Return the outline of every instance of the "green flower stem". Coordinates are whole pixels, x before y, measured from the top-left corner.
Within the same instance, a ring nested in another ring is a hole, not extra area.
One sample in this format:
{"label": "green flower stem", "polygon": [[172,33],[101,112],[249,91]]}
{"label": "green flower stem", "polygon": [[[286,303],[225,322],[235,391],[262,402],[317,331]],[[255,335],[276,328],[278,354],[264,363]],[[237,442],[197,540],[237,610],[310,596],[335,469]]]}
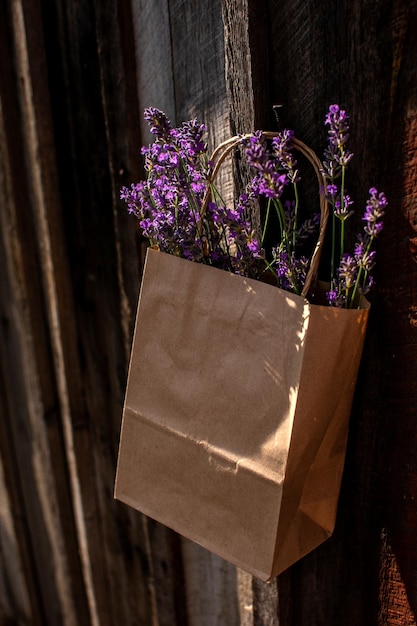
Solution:
{"label": "green flower stem", "polygon": [[[355,298],[357,291],[358,287],[359,287],[363,271],[363,266],[360,266],[353,290],[350,299],[349,303],[347,304],[347,308],[351,308]],[[374,237],[371,237],[370,239],[364,255],[365,259],[369,253],[371,249]],[[367,277],[367,272],[365,269],[365,274],[363,283],[364,285]],[[358,307],[360,309],[360,302]]]}
{"label": "green flower stem", "polygon": [[[147,184],[149,191],[149,197],[151,201],[153,208],[155,209],[157,208],[152,194],[150,190],[150,184],[152,171],[151,168],[148,172],[147,179]],[[149,242],[150,246],[154,246],[155,244],[154,240],[151,238],[149,238]]]}
{"label": "green flower stem", "polygon": [[[363,281],[363,286],[365,285],[368,277],[369,272],[366,270],[365,269]],[[363,292],[361,292],[358,304],[358,309],[360,309],[362,301],[363,296]]]}
{"label": "green flower stem", "polygon": [[[346,166],[342,165],[341,180],[341,215],[343,219],[344,213],[344,198],[345,180],[345,176]],[[342,259],[344,252],[344,238],[345,232],[344,225],[344,221],[342,218],[340,237],[340,259]],[[342,146],[341,148],[341,152],[342,158],[344,155],[344,151]]]}
{"label": "green flower stem", "polygon": [[[340,252],[338,260],[336,260],[336,218],[333,204],[332,219],[332,239],[331,262],[331,275],[330,279],[331,289],[334,289],[335,267],[338,267],[343,256],[344,252],[344,243],[345,235],[344,220],[341,218],[340,237]],[[343,219],[344,209],[344,200],[345,178],[346,165],[341,165],[341,176],[340,199],[341,202],[340,213]],[[344,155],[343,146],[339,146],[342,159]],[[330,182],[334,183],[334,178],[332,178]]]}
{"label": "green flower stem", "polygon": [[346,299],[346,308],[352,308],[352,304],[354,301],[359,283],[361,278],[363,267],[361,266],[358,273],[352,293],[350,298],[348,302],[348,296]]}
{"label": "green flower stem", "polygon": [[221,194],[218,189],[211,180],[210,182],[209,180],[209,184],[213,198],[217,198],[222,206],[225,206],[225,202]]}
{"label": "green flower stem", "polygon": [[270,213],[271,199],[268,199],[268,201],[266,213],[263,230],[261,240],[261,246],[264,242],[264,241],[266,234],[268,224],[269,220]]}
{"label": "green flower stem", "polygon": [[[223,227],[221,230],[221,238],[223,241],[229,261],[229,267],[232,268],[230,248],[229,243],[227,237],[227,233],[226,228]],[[212,181],[209,181],[211,191],[213,198],[217,198],[222,206],[225,206],[225,203],[220,192],[219,192],[218,188],[214,185]]]}
{"label": "green flower stem", "polygon": [[268,263],[266,265],[263,270],[262,269],[261,275],[265,273],[274,265],[275,261],[275,258]]}
{"label": "green flower stem", "polygon": [[294,181],[293,185],[295,200],[294,219],[293,228],[293,232],[292,245],[295,252],[296,243],[297,227],[298,210],[299,206],[299,197],[297,184]]}
{"label": "green flower stem", "polygon": [[[286,250],[288,254],[289,258],[292,258],[292,252],[291,243],[289,238],[284,208],[280,200],[274,200],[274,204],[277,212],[280,223],[281,231],[281,238],[284,242]],[[295,293],[299,295],[300,291],[297,285],[292,267],[292,264],[290,264],[291,268],[290,275],[290,279]]]}
{"label": "green flower stem", "polygon": [[[278,199],[274,199],[274,204],[278,217],[280,225],[281,234],[281,238],[284,237],[288,240],[288,236],[287,232],[285,215],[283,207],[281,201]],[[287,247],[287,252],[288,250],[288,245]]]}
{"label": "green flower stem", "polygon": [[[178,153],[180,156],[180,162],[182,171],[185,175],[187,182],[187,195],[192,201],[190,205],[194,208],[192,210],[196,225],[198,226],[200,217],[200,204],[195,194],[192,189],[191,182],[187,168],[185,163],[181,156],[180,149],[176,148]],[[176,169],[179,178],[181,171],[181,169]],[[202,161],[200,158],[200,164]]]}
{"label": "green flower stem", "polygon": [[285,243],[285,247],[288,254],[291,257],[292,252],[287,226],[284,209],[282,204],[280,200],[275,200],[274,202],[280,222],[281,234],[281,238]]}
{"label": "green flower stem", "polygon": [[336,221],[336,217],[334,213],[334,208],[333,206],[332,217],[332,235],[331,258],[331,271],[330,280],[331,290],[335,289],[334,288],[335,268],[335,241]]}

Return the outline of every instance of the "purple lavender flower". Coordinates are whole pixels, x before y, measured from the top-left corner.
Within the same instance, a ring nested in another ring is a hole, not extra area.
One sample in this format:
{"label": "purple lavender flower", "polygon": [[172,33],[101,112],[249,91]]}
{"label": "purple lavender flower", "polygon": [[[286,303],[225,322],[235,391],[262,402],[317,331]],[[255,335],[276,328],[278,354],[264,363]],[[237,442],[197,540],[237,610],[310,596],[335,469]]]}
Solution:
{"label": "purple lavender flower", "polygon": [[132,183],[130,188],[122,187],[120,194],[120,198],[126,202],[128,206],[128,212],[141,219],[147,214],[149,206],[151,206],[152,202],[147,185],[143,182],[135,184]]}
{"label": "purple lavender flower", "polygon": [[298,242],[304,241],[316,233],[320,222],[320,213],[315,213],[312,217],[307,219],[302,222],[298,228],[296,237]]}
{"label": "purple lavender flower", "polygon": [[152,145],[141,149],[145,159],[145,168],[148,173],[148,180],[121,190],[121,196],[128,204],[129,211],[134,213],[139,219],[144,236],[148,237],[153,245],[157,245],[161,250],[189,258],[201,259],[202,253],[202,245],[197,232],[198,217],[205,188],[200,182],[204,176],[204,165],[194,151],[187,152],[181,148],[166,116],[156,109],[148,109],[145,114],[157,139]]}
{"label": "purple lavender flower", "polygon": [[288,181],[287,174],[282,174],[279,170],[279,163],[271,157],[267,147],[266,142],[260,130],[244,141],[246,155],[249,165],[257,172],[253,178],[248,190],[256,196],[263,196],[267,198],[274,199],[280,198]]}
{"label": "purple lavender flower", "polygon": [[338,187],[336,184],[332,183],[332,184],[327,185],[327,192],[331,199],[335,202],[335,198],[337,197],[338,193]]}
{"label": "purple lavender flower", "polygon": [[368,234],[362,235],[363,234],[358,234],[354,249],[354,256],[356,260],[358,267],[362,267],[366,272],[370,272],[374,266],[375,262],[375,258],[376,252],[371,250],[371,243],[370,238]]}
{"label": "purple lavender flower", "polygon": [[288,179],[293,184],[300,181],[299,171],[296,168],[297,163],[291,151],[292,147],[292,141],[294,137],[294,131],[286,129],[279,133],[272,141],[272,146],[274,150],[274,153],[283,170],[286,171]]}
{"label": "purple lavender flower", "polygon": [[176,141],[181,150],[186,153],[187,157],[195,158],[197,156],[201,154],[205,154],[207,150],[207,145],[203,140],[203,138],[206,128],[204,124],[200,124],[196,118],[187,122],[184,122],[181,127],[172,130],[171,135]]}
{"label": "purple lavender flower", "polygon": [[255,195],[262,196],[272,199],[280,198],[287,182],[287,178],[285,174],[280,175],[277,171],[270,171],[265,171],[261,174],[256,175],[252,180],[251,189]]}
{"label": "purple lavender flower", "polygon": [[171,130],[171,124],[166,115],[161,111],[154,107],[150,107],[145,109],[144,115],[144,119],[149,123],[150,127],[150,132],[160,138],[165,139],[169,138]]}
{"label": "purple lavender flower", "polygon": [[348,122],[349,118],[345,110],[340,109],[339,104],[330,105],[330,107],[325,119],[325,125],[329,126],[328,134],[329,136],[329,143],[340,151],[349,138],[349,126]]}
{"label": "purple lavender flower", "polygon": [[344,308],[346,304],[346,297],[345,293],[336,287],[336,288],[332,290],[327,292],[326,295],[329,305],[335,307]]}
{"label": "purple lavender flower", "polygon": [[[368,293],[374,282],[371,272],[374,267],[376,253],[372,248],[374,240],[383,228],[382,219],[385,213],[385,209],[388,203],[384,193],[380,193],[373,186],[369,191],[369,196],[363,218],[365,222],[364,232],[357,235],[353,256],[344,254],[337,273],[338,277],[334,284],[334,289],[327,294],[329,304],[336,306],[346,306],[350,308],[356,302],[357,294],[361,297]],[[343,293],[344,299],[339,298]],[[338,295],[336,299],[334,292]]]}
{"label": "purple lavender flower", "polygon": [[195,119],[184,123],[179,128],[172,128],[164,113],[153,108],[144,112],[155,138],[154,143],[142,149],[148,178],[138,185],[122,189],[121,196],[128,204],[129,210],[138,216],[143,234],[161,250],[190,260],[207,263],[246,275],[259,275],[258,263],[263,253],[249,221],[245,217],[245,211],[250,200],[250,194],[243,195],[238,203],[232,208],[211,201],[206,208],[204,218],[200,218],[202,204],[209,182],[209,164],[207,158],[207,146],[204,140],[205,126]]}
{"label": "purple lavender flower", "polygon": [[[329,109],[325,119],[325,124],[328,128],[328,145],[324,153],[322,173],[327,180],[327,198],[333,209],[331,218],[332,226],[330,282],[334,284],[336,277],[336,267],[341,258],[343,258],[345,243],[345,222],[354,212],[349,208],[353,203],[345,188],[345,173],[348,164],[354,155],[345,147],[349,137],[349,118],[345,111],[336,104],[332,104]],[[335,181],[340,178],[339,186]]]}
{"label": "purple lavender flower", "polygon": [[262,172],[266,169],[273,167],[268,151],[266,142],[260,130],[258,131],[243,141],[245,148],[246,157],[250,166]]}
{"label": "purple lavender flower", "polygon": [[346,193],[344,193],[343,198],[341,197],[334,201],[334,215],[342,221],[344,221],[350,217],[354,212],[353,210],[349,210],[349,207],[354,203],[350,196]]}
{"label": "purple lavender flower", "polygon": [[305,282],[309,263],[309,260],[305,256],[296,257],[294,252],[289,253],[281,246],[272,250],[273,260],[277,278],[277,285],[281,288],[288,291],[299,294],[301,292]]}
{"label": "purple lavender flower", "polygon": [[[296,167],[297,163],[291,152],[294,134],[293,130],[284,130],[272,139],[270,152],[266,141],[261,132],[257,132],[245,140],[246,154],[250,166],[255,170],[255,174],[247,189],[248,198],[264,197],[268,201],[262,242],[264,237],[270,213],[271,206],[275,208],[278,215],[280,230],[280,242],[276,248],[272,250],[273,260],[269,266],[275,270],[278,286],[290,291],[301,293],[306,276],[308,262],[296,249],[299,243],[306,239],[314,230],[318,223],[316,217],[305,221],[300,225],[298,221],[298,208],[299,201],[297,187],[297,183],[300,179]],[[292,183],[295,197],[295,201],[280,202],[283,192],[288,183]]]}
{"label": "purple lavender flower", "polygon": [[358,287],[358,291],[361,297],[369,292],[374,285],[374,279],[372,275],[368,275],[363,284]]}
{"label": "purple lavender flower", "polygon": [[123,199],[127,204],[129,213],[133,214],[139,217],[141,215],[140,204],[141,204],[140,197],[141,191],[143,187],[143,183],[134,184],[132,183],[130,188],[126,187],[122,187],[120,193],[120,199]]}
{"label": "purple lavender flower", "polygon": [[385,213],[384,209],[385,209],[388,203],[386,198],[383,192],[378,193],[377,189],[373,187],[369,191],[370,198],[368,200],[363,218],[362,218],[366,223],[364,230],[371,238],[375,237],[382,231],[383,227],[382,219]]}
{"label": "purple lavender flower", "polygon": [[343,290],[345,292],[354,287],[355,282],[357,275],[358,267],[355,258],[347,253],[343,255],[341,260],[338,272],[338,278]]}
{"label": "purple lavender flower", "polygon": [[340,174],[340,168],[346,167],[352,158],[354,154],[345,149],[345,145],[349,138],[349,131],[348,116],[344,110],[340,109],[339,105],[335,104],[330,106],[325,119],[325,125],[329,126],[328,133],[328,147],[325,151],[325,158],[323,162],[324,172],[332,182]]}

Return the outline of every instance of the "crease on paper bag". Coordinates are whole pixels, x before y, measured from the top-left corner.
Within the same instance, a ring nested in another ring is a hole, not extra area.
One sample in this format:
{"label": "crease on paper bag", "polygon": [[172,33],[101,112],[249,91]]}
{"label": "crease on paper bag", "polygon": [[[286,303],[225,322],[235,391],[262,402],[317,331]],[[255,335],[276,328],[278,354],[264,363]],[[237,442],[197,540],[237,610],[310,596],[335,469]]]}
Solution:
{"label": "crease on paper bag", "polygon": [[281,502],[283,473],[270,471],[268,476],[258,471],[258,467],[248,459],[238,459],[204,442],[197,442],[187,436],[143,418],[127,408],[123,428],[123,454],[120,459],[115,494],[118,499],[148,515],[206,548],[219,554],[242,569],[249,569],[260,578],[268,577],[272,564],[271,545],[274,545]]}
{"label": "crease on paper bag", "polygon": [[[236,474],[239,468],[245,469],[259,476],[261,480],[267,479],[275,484],[282,484],[284,478],[285,470],[282,463],[275,469],[260,463],[252,460],[248,457],[232,454],[227,450],[211,443],[205,440],[200,440],[178,429],[169,427],[168,425],[146,417],[131,407],[125,407],[125,413],[139,422],[145,422],[152,429],[161,431],[171,437],[174,437],[186,443],[196,446],[202,450],[207,456],[209,464],[215,469],[219,471],[228,471]],[[277,434],[273,433],[272,438],[276,440]]]}

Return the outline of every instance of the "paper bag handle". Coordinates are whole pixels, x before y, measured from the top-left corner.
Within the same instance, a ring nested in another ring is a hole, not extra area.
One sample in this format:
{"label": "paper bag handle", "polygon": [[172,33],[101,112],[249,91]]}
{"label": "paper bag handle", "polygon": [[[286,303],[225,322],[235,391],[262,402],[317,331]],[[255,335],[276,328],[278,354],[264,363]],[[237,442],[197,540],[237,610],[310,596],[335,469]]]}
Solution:
{"label": "paper bag handle", "polygon": [[[326,180],[321,171],[322,165],[316,154],[305,144],[294,136],[291,141],[292,145],[296,149],[307,158],[314,169],[318,180],[320,193],[320,222],[318,239],[312,255],[310,265],[301,295],[306,297],[312,285],[316,284],[322,250],[329,213],[329,206],[326,197]],[[225,159],[233,149],[241,145],[242,140],[252,137],[251,133],[239,136],[234,136],[220,144],[213,152],[210,160],[212,164],[212,171],[208,181],[214,182],[222,164]],[[211,197],[211,188],[208,186],[202,202],[200,213],[200,220],[202,220]],[[278,135],[278,132],[268,131],[262,131],[262,135],[269,139]]]}

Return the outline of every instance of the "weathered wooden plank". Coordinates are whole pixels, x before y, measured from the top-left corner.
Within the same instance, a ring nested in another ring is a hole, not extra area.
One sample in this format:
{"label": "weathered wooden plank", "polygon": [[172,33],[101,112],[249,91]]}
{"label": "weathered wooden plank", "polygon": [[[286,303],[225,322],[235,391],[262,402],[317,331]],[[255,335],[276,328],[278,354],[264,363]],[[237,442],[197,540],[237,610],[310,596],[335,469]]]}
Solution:
{"label": "weathered wooden plank", "polygon": [[[62,267],[70,293],[65,302],[71,313],[62,319],[65,360],[67,364],[66,379],[69,391],[75,453],[78,469],[92,577],[91,586],[97,619],[100,624],[119,622],[150,624],[152,608],[144,531],[141,516],[134,517],[115,502],[112,493],[129,344],[132,331],[139,265],[136,255],[128,263],[123,260],[120,249],[121,240],[131,252],[135,249],[135,237],[122,230],[128,216],[118,213],[117,199],[119,186],[129,177],[128,167],[136,168],[131,159],[130,124],[137,127],[137,111],[131,112],[135,105],[134,85],[124,83],[124,62],[128,68],[131,62],[121,42],[132,40],[129,3],[66,5],[48,3],[55,20],[47,34],[51,81],[50,86],[55,115],[54,123],[59,177],[63,200],[60,230],[62,247],[67,251],[67,266]],[[55,259],[59,259],[59,252],[54,248]]]}
{"label": "weathered wooden plank", "polygon": [[131,52],[135,54],[137,70],[137,85],[141,119],[142,138],[139,140],[146,144],[151,139],[147,124],[141,116],[143,109],[152,106],[163,110],[172,121],[176,121],[177,116],[172,69],[172,55],[170,18],[168,0],[132,0],[132,15],[135,38],[134,48]]}
{"label": "weathered wooden plank", "polygon": [[266,34],[267,18],[265,2],[255,2],[251,0],[223,0],[222,7],[224,25],[226,81],[229,108],[233,134],[246,133],[251,132],[256,129],[267,129],[273,121],[273,113],[269,95],[271,83],[268,59]]}
{"label": "weathered wooden plank", "polygon": [[[224,77],[223,32],[220,1],[204,4],[195,0],[176,0],[152,2],[137,0],[133,5],[134,25],[136,37],[136,57],[138,72],[139,101],[142,107],[155,106],[165,111],[175,125],[195,116],[207,126],[209,145],[213,148],[230,134]],[[237,623],[238,607],[236,601],[236,577],[235,568],[223,562],[213,567],[213,555],[202,549],[184,544],[176,535],[151,521],[149,529],[155,581],[159,623],[168,626],[172,623],[185,624],[216,623],[217,615],[227,616],[231,624]],[[225,195],[230,194],[231,182],[230,173],[225,173],[221,181]],[[143,143],[150,139],[146,125],[142,124]]]}
{"label": "weathered wooden plank", "polygon": [[223,31],[220,0],[204,3],[199,0],[169,0],[169,7],[172,47],[172,70],[175,89],[176,121],[181,122],[192,117],[197,117],[206,124],[209,144],[213,148],[225,138],[230,132],[225,83]]}
{"label": "weathered wooden plank", "polygon": [[[273,110],[269,98],[270,88],[268,56],[265,41],[267,30],[265,3],[251,0],[222,0],[222,12],[224,25],[225,67],[226,86],[231,128],[233,134],[247,133],[258,129],[275,130],[275,121],[272,125]],[[250,177],[249,169],[245,161],[238,158],[235,163],[234,176],[236,193],[242,192]],[[255,229],[259,234],[261,218],[259,208],[257,205],[250,216]]]}
{"label": "weathered wooden plank", "polygon": [[[414,549],[406,540],[411,518],[406,514],[408,498],[415,493],[414,479],[415,473],[410,451],[404,441],[415,442],[414,416],[415,380],[415,356],[413,332],[408,326],[407,314],[414,305],[415,266],[410,262],[406,246],[408,228],[400,213],[406,202],[402,185],[413,159],[414,134],[411,127],[416,112],[410,99],[415,99],[415,86],[409,82],[414,71],[410,60],[416,56],[415,37],[410,24],[416,24],[415,2],[406,6],[400,2],[349,3],[345,2],[284,2],[278,7],[272,0],[269,4],[271,36],[271,74],[274,78],[272,91],[274,99],[284,102],[285,122],[317,150],[323,143],[324,131],[320,129],[323,112],[331,102],[340,102],[351,115],[354,176],[349,179],[349,189],[357,201],[356,209],[360,215],[369,185],[373,182],[385,190],[390,201],[385,230],[378,251],[378,286],[372,297],[374,304],[351,421],[351,429],[337,525],[333,538],[281,577],[281,624],[368,624],[377,622],[378,602],[386,617],[388,605],[394,601],[396,592],[387,598],[387,585],[378,599],[378,575],[381,532],[388,515],[390,530],[396,528],[413,558]],[[413,573],[405,585],[409,597],[415,597],[415,578]],[[354,229],[361,227],[359,214],[350,226]],[[387,488],[394,498],[390,503],[384,493]],[[408,363],[399,373],[398,363]],[[397,459],[388,472],[389,461]],[[395,557],[402,550],[394,548]]]}
{"label": "weathered wooden plank", "polygon": [[[61,521],[58,503],[62,496],[55,488],[53,462],[49,444],[51,422],[45,419],[51,408],[43,384],[49,349],[44,343],[44,321],[36,328],[36,321],[42,319],[41,285],[39,280],[37,252],[33,237],[34,227],[31,211],[32,190],[28,182],[25,165],[30,159],[28,152],[28,125],[33,124],[31,105],[31,79],[28,68],[28,54],[24,11],[20,3],[16,2],[11,6],[2,6],[2,27],[9,29],[2,39],[3,50],[2,59],[9,60],[10,74],[2,74],[1,95],[2,117],[1,121],[2,147],[1,243],[4,260],[2,282],[2,308],[3,330],[1,363],[6,393],[3,397],[3,426],[7,434],[2,439],[2,454],[7,454],[6,481],[10,486],[11,512],[16,522],[27,584],[31,602],[33,624],[59,621],[70,624],[76,623],[72,581],[68,574],[68,561],[77,562],[77,555],[70,556],[64,546],[71,548],[70,534],[64,542],[63,536],[65,525]],[[81,586],[79,602],[81,607],[83,596]],[[15,85],[21,85],[20,93],[16,91]],[[23,120],[19,116],[23,110],[26,116]]]}
{"label": "weathered wooden plank", "polygon": [[380,598],[378,618],[378,624],[382,626],[385,624],[391,626],[395,626],[401,624],[401,626],[415,626],[415,614],[413,596],[407,592],[398,564],[397,560],[391,548],[387,533],[384,529],[382,536],[382,545],[380,567]]}
{"label": "weathered wooden plank", "polygon": [[240,626],[240,619],[238,601],[236,568],[232,567],[222,559],[208,552],[196,544],[184,539],[182,545],[186,593],[186,602],[188,625],[193,626],[217,626],[217,624],[226,624],[230,626]]}
{"label": "weathered wooden plank", "polygon": [[[36,361],[40,366],[41,395],[46,404],[49,452],[53,469],[48,471],[48,462],[43,463],[48,480],[37,477],[42,494],[56,480],[58,505],[53,500],[55,484],[51,492],[51,508],[62,515],[66,546],[58,551],[63,562],[69,557],[72,575],[61,575],[62,566],[56,565],[56,574],[47,576],[34,575],[36,590],[45,600],[37,599],[46,612],[39,623],[113,623],[117,622],[149,624],[150,603],[147,579],[143,572],[146,560],[141,520],[129,523],[129,516],[114,503],[112,493],[124,381],[127,363],[126,337],[129,324],[129,310],[121,310],[122,271],[116,262],[112,265],[114,292],[111,311],[100,330],[102,339],[110,338],[108,347],[101,347],[109,356],[111,366],[110,383],[83,379],[80,351],[81,340],[77,330],[69,266],[65,255],[66,247],[54,162],[55,154],[51,139],[51,118],[48,109],[48,88],[38,3],[30,3],[21,10],[22,21],[35,26],[28,37],[25,28],[17,33],[20,45],[26,45],[28,51],[26,65],[20,62],[27,91],[22,94],[24,117],[8,130],[24,128],[29,183],[32,187],[33,204],[23,201],[34,219],[35,239],[29,228],[19,232],[18,238],[41,259],[39,267],[32,262],[32,281],[25,272],[22,279],[31,293],[28,305],[37,337]],[[54,37],[68,33],[68,28],[73,27],[72,36],[78,46],[80,35],[75,25],[58,20],[56,8],[49,3],[47,45],[50,75],[53,82],[56,70],[61,78],[53,85],[52,101],[56,115],[55,122],[63,124],[55,134],[60,166],[68,167],[68,156],[78,156],[71,138],[65,135],[66,129],[77,122],[62,105],[62,78],[68,79],[68,69],[55,45]],[[117,239],[112,230],[117,226],[110,193],[111,218],[106,224],[110,237]],[[68,195],[70,210],[77,207],[76,198],[80,188],[76,183]],[[66,596],[61,588],[57,601],[52,596],[53,585],[62,585],[61,578],[69,588]],[[39,542],[34,555],[53,565]],[[57,522],[55,532],[37,532],[48,541],[59,535],[60,527]],[[107,306],[109,302],[109,285],[104,282],[101,298]],[[90,375],[98,369],[96,359],[87,359]],[[129,276],[131,287],[134,274],[138,275],[138,262],[133,262]],[[76,82],[68,86],[67,97],[73,102]],[[60,617],[52,617],[58,602],[64,603]],[[78,175],[70,166],[62,180]],[[40,413],[33,417],[38,429],[43,425]],[[86,227],[86,239],[91,238],[94,242],[94,232]],[[120,174],[113,157],[111,173]],[[21,170],[19,160],[13,162],[14,173]],[[100,178],[96,172],[92,176],[94,189]],[[117,343],[114,333],[109,335],[108,328],[118,329]],[[91,353],[87,340],[83,347],[87,356]],[[96,423],[95,438],[92,434],[91,423]],[[101,140],[108,138],[102,125]],[[102,42],[92,38],[93,47]],[[32,260],[24,258],[27,269]],[[28,489],[32,483],[24,476]],[[60,42],[64,47],[66,40],[64,35]],[[73,510],[78,521],[74,526]],[[85,603],[86,595],[89,600],[89,610]],[[110,74],[115,68],[104,68]],[[38,316],[38,306],[44,309]],[[115,106],[107,113],[114,114]],[[86,115],[80,106],[79,114]],[[90,112],[94,119],[96,109]]]}
{"label": "weathered wooden plank", "polygon": [[[65,311],[57,288],[57,276],[63,265],[59,238],[59,225],[51,208],[53,202],[57,200],[56,188],[52,181],[54,176],[49,104],[45,96],[48,92],[44,67],[45,60],[43,50],[42,30],[39,5],[32,3],[13,3],[13,15],[16,40],[18,70],[23,79],[20,97],[24,135],[24,142],[28,167],[28,180],[31,193],[34,223],[38,246],[39,264],[48,328],[53,370],[55,375],[56,391],[65,449],[65,460],[67,464],[79,551],[86,593],[89,605],[91,622],[98,623],[96,600],[92,584],[92,572],[90,556],[87,545],[86,529],[72,429],[63,340],[61,311]],[[61,276],[62,288],[65,284],[64,275],[62,271]],[[28,29],[27,23],[38,27]],[[63,613],[70,615],[69,606]],[[68,576],[63,576],[63,580],[67,580]],[[41,481],[39,488],[44,487]]]}
{"label": "weathered wooden plank", "polygon": [[[133,27],[130,3],[97,2],[95,6],[96,32],[101,96],[106,137],[106,154],[113,209],[113,237],[116,251],[118,294],[114,292],[114,305],[119,299],[119,307],[111,314],[115,316],[112,324],[120,324],[123,332],[124,356],[124,375],[120,376],[121,360],[120,347],[111,347],[110,362],[117,363],[110,375],[113,380],[111,393],[116,408],[107,423],[100,420],[97,427],[98,441],[103,442],[97,459],[104,459],[110,450],[112,463],[102,463],[99,478],[102,511],[109,511],[109,485],[113,485],[120,427],[120,423],[127,363],[129,358],[142,258],[138,258],[135,237],[135,226],[119,199],[119,192],[122,184],[128,184],[139,177],[141,171],[137,141],[140,136],[140,117],[138,109]],[[148,521],[143,517],[113,501],[110,515],[102,515],[104,551],[114,609],[115,620],[122,619],[125,623],[160,624],[159,613],[155,597],[155,565],[151,561]],[[126,568],[128,540],[120,541],[120,533],[128,534],[130,542],[139,543],[143,552],[142,558],[133,560]],[[143,567],[144,558],[150,573],[144,576]],[[114,90],[114,77],[119,77],[119,88]],[[138,588],[138,582],[142,577],[144,583]]]}
{"label": "weathered wooden plank", "polygon": [[253,610],[254,626],[279,626],[278,609],[278,587],[275,580],[268,583],[265,583],[254,578],[253,581]]}
{"label": "weathered wooden plank", "polygon": [[[20,487],[16,461],[10,435],[7,428],[8,419],[6,403],[7,392],[7,381],[3,375],[3,367],[0,367],[0,435],[2,444],[0,451],[0,623],[8,623],[18,616],[23,623],[39,623],[38,617],[32,609],[32,605],[37,603],[36,592],[28,574],[32,567],[31,555],[25,544],[28,532],[25,516],[22,512],[23,506],[23,498]],[[6,262],[3,246],[0,246],[0,265],[3,274],[0,283],[0,303],[10,296],[6,288]],[[7,189],[5,173],[5,160],[2,153],[0,160],[0,173],[1,189]],[[5,315],[5,308],[1,306],[2,324],[1,340],[4,345],[4,334],[3,327],[7,325],[8,321]],[[2,349],[1,364],[8,355]],[[4,135],[1,133],[2,140],[0,146],[5,147]],[[0,198],[0,207],[4,205],[4,198]]]}
{"label": "weathered wooden plank", "polygon": [[253,581],[252,576],[248,573],[238,568],[237,571],[237,589],[239,610],[240,622],[240,626],[254,626],[253,605],[253,591],[252,587]]}
{"label": "weathered wooden plank", "polygon": [[[226,81],[231,123],[234,133],[247,133],[259,128],[269,129],[268,120],[268,109],[272,112],[272,104],[268,102],[269,88],[268,66],[265,42],[266,32],[266,22],[265,3],[256,3],[250,0],[223,0],[222,5],[224,26]],[[252,619],[255,626],[271,626],[278,623],[278,597],[276,581],[266,584],[254,578],[252,586]],[[241,191],[248,178],[248,171],[244,163],[239,163],[236,172],[236,185]],[[255,228],[260,229],[260,217],[259,210],[251,216]]]}
{"label": "weathered wooden plank", "polygon": [[12,622],[16,616],[21,623],[33,622],[29,596],[25,578],[24,570],[20,555],[19,542],[14,526],[12,511],[12,505],[7,489],[3,459],[0,457],[0,623],[6,624]]}
{"label": "weathered wooden plank", "polygon": [[405,6],[400,3],[394,4],[387,36],[392,52],[390,79],[390,114],[388,118],[389,141],[384,154],[386,170],[389,174],[390,187],[389,194],[394,202],[388,217],[383,262],[379,276],[381,288],[382,329],[385,339],[384,359],[381,364],[385,373],[383,392],[384,409],[383,414],[384,456],[387,464],[381,464],[384,474],[384,491],[382,501],[386,531],[383,536],[381,578],[381,609],[385,614],[378,624],[417,623],[417,574],[416,569],[417,549],[414,532],[417,524],[416,504],[417,496],[417,464],[415,451],[417,439],[416,415],[417,411],[417,330],[414,319],[417,308],[417,265],[410,243],[417,232],[416,209],[417,179],[416,175],[417,151],[416,133],[417,129],[417,85],[415,79],[415,61],[417,54],[417,2],[410,2]]}

